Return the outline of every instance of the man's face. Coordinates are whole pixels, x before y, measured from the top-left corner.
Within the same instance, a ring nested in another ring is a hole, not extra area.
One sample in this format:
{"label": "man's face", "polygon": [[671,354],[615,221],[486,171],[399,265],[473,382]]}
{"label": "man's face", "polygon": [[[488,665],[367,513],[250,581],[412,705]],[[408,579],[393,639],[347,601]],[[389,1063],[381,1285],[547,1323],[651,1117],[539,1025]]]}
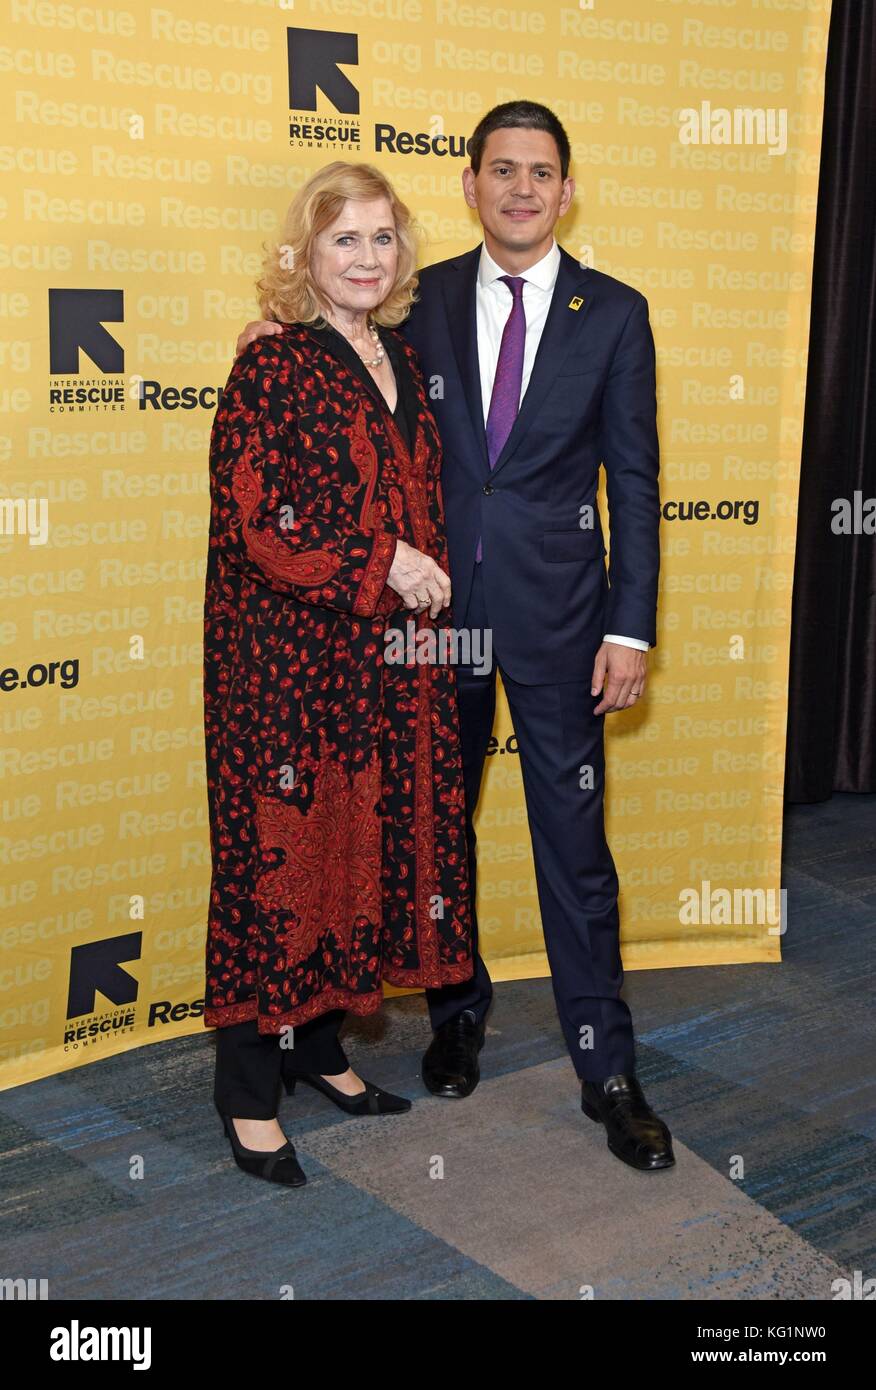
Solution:
{"label": "man's face", "polygon": [[494,247],[515,258],[536,253],[543,256],[550,247],[556,222],[568,209],[574,193],[574,181],[570,178],[562,179],[558,149],[552,136],[547,132],[525,128],[504,128],[491,133],[486,140],[479,173],[467,167],[463,172],[464,193],[469,206],[476,209],[484,229],[487,248],[494,255]]}

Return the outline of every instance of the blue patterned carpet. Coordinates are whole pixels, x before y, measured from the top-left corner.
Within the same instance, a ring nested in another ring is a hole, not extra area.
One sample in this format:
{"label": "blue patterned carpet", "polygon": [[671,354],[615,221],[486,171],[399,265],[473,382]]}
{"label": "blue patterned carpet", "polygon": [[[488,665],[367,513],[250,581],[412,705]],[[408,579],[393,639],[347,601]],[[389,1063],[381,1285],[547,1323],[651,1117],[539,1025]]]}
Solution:
{"label": "blue patterned carpet", "polygon": [[603,1132],[583,1117],[546,979],[499,985],[482,1060],[483,1082],[468,1102],[437,1101],[425,1094],[417,1070],[428,1032],[421,998],[391,1000],[382,1018],[348,1029],[344,1043],[358,1071],[417,1101],[408,1116],[349,1121],[313,1092],[285,1100],[281,1117],[309,1176],[307,1188],[290,1192],[247,1177],[234,1168],[211,1101],[213,1041],[209,1033],[148,1047],[0,1094],[3,1277],[48,1278],[50,1298],[153,1299],[339,1299],[579,1299],[591,1290],[600,1299],[831,1299],[834,1279],[876,1275],[876,1107],[872,936],[876,920],[876,797],[838,796],[820,807],[792,808],[786,816],[784,873],[789,919],[782,964],[629,973],[625,992],[637,1024],[639,1071],[649,1097],[674,1131],[678,1164],[667,1174],[638,1175],[607,1154]]}

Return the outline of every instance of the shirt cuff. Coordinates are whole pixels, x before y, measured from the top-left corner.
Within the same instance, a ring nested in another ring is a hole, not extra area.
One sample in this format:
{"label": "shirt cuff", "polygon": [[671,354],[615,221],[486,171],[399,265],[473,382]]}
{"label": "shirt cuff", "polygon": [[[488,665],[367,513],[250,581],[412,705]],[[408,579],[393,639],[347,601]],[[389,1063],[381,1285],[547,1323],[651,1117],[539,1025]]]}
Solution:
{"label": "shirt cuff", "polygon": [[613,634],[606,634],[602,641],[611,642],[644,651],[649,650],[649,644],[641,639],[630,638]]}

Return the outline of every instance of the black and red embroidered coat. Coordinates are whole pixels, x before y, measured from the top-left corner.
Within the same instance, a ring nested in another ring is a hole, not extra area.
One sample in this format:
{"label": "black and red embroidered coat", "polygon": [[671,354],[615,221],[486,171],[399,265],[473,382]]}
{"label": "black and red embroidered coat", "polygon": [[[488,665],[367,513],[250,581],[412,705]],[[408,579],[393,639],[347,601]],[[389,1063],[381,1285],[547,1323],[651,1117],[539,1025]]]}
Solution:
{"label": "black and red embroidered coat", "polygon": [[253,344],[235,360],[210,438],[211,520],[205,599],[205,724],[212,872],[206,955],[205,1025],[219,1027],[257,1018],[259,1032],[274,1033],[339,1007],[362,1015],[380,1007],[382,984],[438,987],[468,979],[473,971],[463,785],[453,666],[384,660],[386,630],[451,626],[451,613],[413,615],[385,582],[399,536],[448,570],[440,482],[440,443],[413,351],[398,334],[380,330],[392,353],[400,393],[407,390],[415,441],[410,451],[386,403],[330,345],[329,331],[293,324]]}

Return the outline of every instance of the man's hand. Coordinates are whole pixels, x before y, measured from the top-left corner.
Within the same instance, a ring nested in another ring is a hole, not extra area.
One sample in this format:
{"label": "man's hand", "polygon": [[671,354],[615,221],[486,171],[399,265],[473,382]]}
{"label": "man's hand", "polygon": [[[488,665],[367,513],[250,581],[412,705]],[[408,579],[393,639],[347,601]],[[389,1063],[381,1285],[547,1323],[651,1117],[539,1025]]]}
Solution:
{"label": "man's hand", "polygon": [[428,608],[433,619],[450,603],[451,585],[449,578],[439,566],[427,555],[399,539],[397,543],[395,555],[387,577],[387,584],[401,596],[407,608],[420,612]]}
{"label": "man's hand", "polygon": [[597,715],[629,708],[637,704],[644,691],[647,674],[646,652],[617,643],[603,642],[596,654],[591,685],[591,694],[595,696],[604,690],[603,698],[593,711]]}
{"label": "man's hand", "polygon": [[263,336],[272,336],[283,332],[283,326],[277,322],[261,320],[249,322],[238,338],[236,346],[236,355],[240,355],[251,343]]}

